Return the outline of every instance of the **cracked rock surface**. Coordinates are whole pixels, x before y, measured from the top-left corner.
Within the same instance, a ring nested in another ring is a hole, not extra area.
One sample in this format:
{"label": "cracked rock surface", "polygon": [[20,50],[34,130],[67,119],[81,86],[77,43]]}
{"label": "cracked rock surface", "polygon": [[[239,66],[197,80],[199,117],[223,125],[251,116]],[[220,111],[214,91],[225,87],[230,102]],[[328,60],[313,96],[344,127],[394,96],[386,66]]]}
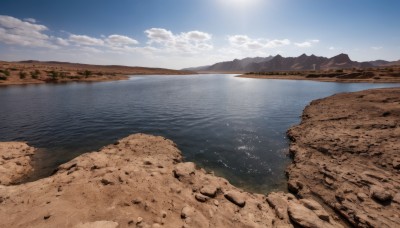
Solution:
{"label": "cracked rock surface", "polygon": [[289,177],[288,186],[291,191],[304,198],[314,197],[341,215],[343,219],[353,226],[360,227],[400,227],[400,207],[399,200],[394,198],[400,194],[400,171],[398,163],[400,159],[400,89],[396,89],[380,89],[370,90],[353,93],[345,93],[314,101],[304,109],[301,124],[290,129],[287,134],[292,140],[290,151],[294,159],[287,171]]}

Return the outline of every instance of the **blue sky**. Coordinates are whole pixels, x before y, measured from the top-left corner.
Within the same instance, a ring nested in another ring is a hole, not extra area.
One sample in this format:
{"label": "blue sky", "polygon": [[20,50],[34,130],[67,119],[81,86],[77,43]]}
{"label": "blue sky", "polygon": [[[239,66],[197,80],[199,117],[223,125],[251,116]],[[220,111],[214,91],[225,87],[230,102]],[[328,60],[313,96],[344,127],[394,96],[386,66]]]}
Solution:
{"label": "blue sky", "polygon": [[0,60],[24,60],[29,59],[66,61],[88,63],[177,68],[203,65],[239,58],[280,54],[284,56],[297,56],[303,53],[330,57],[340,53],[348,53],[353,60],[362,61],[381,59],[400,60],[400,12],[400,1],[396,0],[274,0],[94,0],[1,0],[0,5]]}

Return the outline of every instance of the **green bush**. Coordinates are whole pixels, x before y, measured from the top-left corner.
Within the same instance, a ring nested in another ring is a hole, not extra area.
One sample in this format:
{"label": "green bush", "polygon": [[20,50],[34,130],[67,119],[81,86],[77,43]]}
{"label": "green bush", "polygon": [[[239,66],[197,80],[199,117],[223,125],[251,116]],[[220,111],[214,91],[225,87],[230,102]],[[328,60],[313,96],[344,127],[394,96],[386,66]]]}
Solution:
{"label": "green bush", "polygon": [[53,70],[53,71],[50,72],[48,76],[51,77],[52,80],[57,80],[59,76],[59,73]]}
{"label": "green bush", "polygon": [[32,80],[33,79],[38,79],[40,75],[41,74],[39,70],[35,70],[35,71],[30,72]]}
{"label": "green bush", "polygon": [[85,78],[87,78],[91,76],[92,74],[92,72],[88,70],[85,70],[83,74],[84,74]]}
{"label": "green bush", "polygon": [[0,70],[0,73],[3,73],[6,77],[10,76],[10,72],[6,69],[4,70]]}
{"label": "green bush", "polygon": [[20,71],[19,74],[19,78],[21,79],[25,79],[27,75],[27,73],[23,71]]}

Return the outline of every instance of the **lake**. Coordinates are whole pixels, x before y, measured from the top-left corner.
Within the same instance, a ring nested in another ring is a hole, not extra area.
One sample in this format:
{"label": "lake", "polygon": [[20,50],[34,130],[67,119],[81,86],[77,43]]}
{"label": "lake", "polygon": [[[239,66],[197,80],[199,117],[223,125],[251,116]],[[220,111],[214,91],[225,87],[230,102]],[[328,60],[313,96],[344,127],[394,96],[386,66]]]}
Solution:
{"label": "lake", "polygon": [[145,133],[164,136],[174,141],[182,152],[186,161],[194,161],[197,165],[226,178],[233,184],[250,191],[266,193],[272,190],[286,190],[285,168],[291,161],[287,154],[289,142],[285,134],[288,128],[300,122],[300,117],[305,106],[314,99],[321,98],[337,93],[363,90],[373,88],[394,87],[400,84],[335,83],[306,81],[252,79],[238,78],[233,75],[212,75],[173,76],[133,76],[129,80],[93,83],[48,84],[0,87],[0,141],[25,141],[40,150],[35,157],[36,171],[29,181],[49,175],[59,165],[85,152],[94,151],[119,139],[134,133]]}

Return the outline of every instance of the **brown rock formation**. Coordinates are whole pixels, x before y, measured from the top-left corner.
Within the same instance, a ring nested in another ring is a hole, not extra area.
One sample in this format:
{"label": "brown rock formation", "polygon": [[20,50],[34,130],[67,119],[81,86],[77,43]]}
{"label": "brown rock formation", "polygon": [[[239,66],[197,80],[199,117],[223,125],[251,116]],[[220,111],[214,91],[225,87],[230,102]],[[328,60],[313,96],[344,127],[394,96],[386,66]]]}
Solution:
{"label": "brown rock formation", "polygon": [[24,177],[33,170],[31,163],[31,157],[34,153],[35,149],[22,142],[0,142],[0,185],[8,185],[13,184],[18,181]]}
{"label": "brown rock formation", "polygon": [[274,205],[270,206],[264,195],[245,192],[229,184],[227,180],[207,173],[190,162],[182,163],[181,154],[173,142],[164,138],[140,134],[136,134],[123,139],[112,145],[104,147],[101,151],[84,154],[61,166],[53,176],[33,182],[14,186],[0,186],[0,227],[161,227],[292,227],[287,208],[293,207],[293,217],[298,224],[323,224],[340,226],[331,216],[330,219],[319,217],[321,206],[315,206],[318,210],[302,207],[301,210],[307,211],[307,215],[313,215],[313,222],[296,213],[296,204],[299,208],[303,203],[297,200],[293,195],[284,193],[273,193],[280,199],[279,203],[286,206]]}
{"label": "brown rock formation", "polygon": [[[357,227],[400,227],[400,203],[394,199],[400,192],[400,171],[397,164],[400,157],[400,89],[379,89],[352,93],[339,94],[328,98],[314,101],[304,110],[301,124],[290,129],[288,133],[292,140],[290,151],[294,158],[294,163],[288,168],[289,184],[289,189],[301,197],[313,197],[320,200],[340,214],[347,222]],[[289,208],[290,215],[294,212]]]}

